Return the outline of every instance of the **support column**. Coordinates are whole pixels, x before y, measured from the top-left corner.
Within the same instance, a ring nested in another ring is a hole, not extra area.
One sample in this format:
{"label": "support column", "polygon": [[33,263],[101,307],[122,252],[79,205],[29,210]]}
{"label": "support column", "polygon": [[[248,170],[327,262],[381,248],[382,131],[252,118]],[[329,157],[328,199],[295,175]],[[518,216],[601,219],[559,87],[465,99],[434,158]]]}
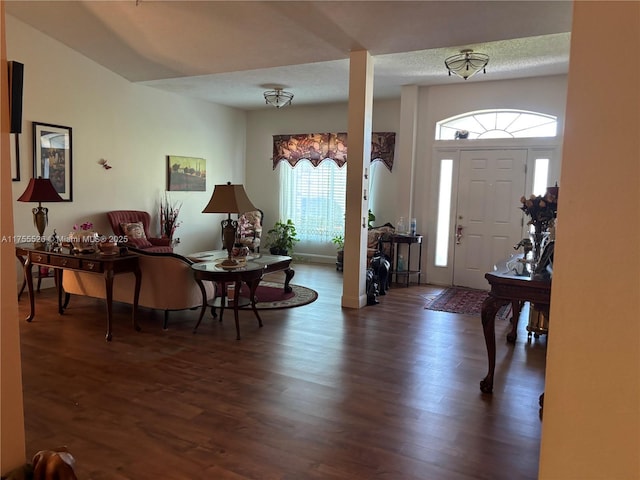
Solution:
{"label": "support column", "polygon": [[373,99],[373,62],[368,51],[355,51],[350,54],[350,70],[348,116],[348,153],[345,230],[344,271],[342,306],[349,308],[360,308],[366,305],[366,261],[368,200],[364,198],[364,169],[370,164]]}
{"label": "support column", "polygon": [[414,176],[416,152],[417,119],[418,103],[418,85],[402,86],[401,95],[400,122],[400,136],[398,146],[398,160],[395,165],[399,183],[397,190],[398,196],[397,212],[406,218],[407,224],[414,215],[413,210]]}

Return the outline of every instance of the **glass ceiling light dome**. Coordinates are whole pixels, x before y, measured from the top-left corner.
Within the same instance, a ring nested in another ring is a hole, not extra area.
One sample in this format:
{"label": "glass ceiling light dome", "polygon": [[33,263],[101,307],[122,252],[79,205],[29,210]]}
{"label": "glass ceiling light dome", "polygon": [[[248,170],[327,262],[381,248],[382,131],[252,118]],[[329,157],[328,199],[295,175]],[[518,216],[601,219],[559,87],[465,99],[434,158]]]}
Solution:
{"label": "glass ceiling light dome", "polygon": [[481,70],[486,74],[485,68],[489,61],[489,56],[481,53],[476,53],[471,49],[462,49],[460,53],[449,57],[444,60],[450,76],[453,73],[461,77],[466,80]]}
{"label": "glass ceiling light dome", "polygon": [[269,90],[264,92],[264,97],[267,105],[271,105],[279,109],[279,108],[284,107],[290,105],[294,96],[292,93],[285,91],[281,88],[274,88],[274,90]]}

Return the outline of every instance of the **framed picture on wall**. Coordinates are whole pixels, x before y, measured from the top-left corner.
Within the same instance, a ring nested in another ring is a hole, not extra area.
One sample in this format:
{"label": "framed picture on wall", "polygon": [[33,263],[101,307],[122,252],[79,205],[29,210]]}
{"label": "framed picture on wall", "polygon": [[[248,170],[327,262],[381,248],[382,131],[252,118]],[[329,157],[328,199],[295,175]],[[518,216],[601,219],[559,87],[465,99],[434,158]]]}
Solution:
{"label": "framed picture on wall", "polygon": [[206,160],[201,158],[178,156],[167,156],[168,179],[167,186],[167,191],[206,191]]}
{"label": "framed picture on wall", "polygon": [[49,178],[60,196],[66,201],[72,201],[72,128],[63,126],[33,122],[33,137],[34,147],[33,151],[34,165],[34,177]]}

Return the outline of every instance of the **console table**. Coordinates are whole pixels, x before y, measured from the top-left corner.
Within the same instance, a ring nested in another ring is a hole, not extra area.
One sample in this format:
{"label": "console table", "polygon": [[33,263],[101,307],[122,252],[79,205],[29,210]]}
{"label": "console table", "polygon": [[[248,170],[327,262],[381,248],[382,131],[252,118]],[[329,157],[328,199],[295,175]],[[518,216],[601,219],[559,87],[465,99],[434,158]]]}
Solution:
{"label": "console table", "polygon": [[495,316],[501,307],[511,302],[513,306],[512,328],[506,339],[511,342],[515,342],[518,318],[522,304],[526,301],[535,304],[536,308],[548,314],[551,294],[551,279],[546,277],[530,276],[519,276],[509,272],[500,273],[496,272],[491,272],[484,275],[490,285],[491,289],[482,306],[481,317],[488,358],[488,372],[486,376],[480,383],[480,388],[483,393],[492,393],[494,378],[496,352],[495,333]]}
{"label": "console table", "polygon": [[[388,240],[391,244],[392,267],[391,276],[395,275],[395,282],[398,283],[398,276],[404,276],[406,280],[406,285],[408,288],[411,275],[417,275],[418,279],[418,285],[420,285],[421,279],[422,251],[422,235],[398,234],[392,234]],[[417,244],[419,248],[418,254],[419,256],[417,269],[411,270],[411,246]],[[406,245],[407,256],[406,263],[401,271],[399,267],[400,245]]]}
{"label": "console table", "polygon": [[104,275],[106,290],[107,324],[106,341],[112,340],[112,314],[113,280],[115,275],[125,273],[135,273],[135,286],[133,296],[132,322],[135,329],[140,330],[136,317],[141,281],[141,273],[138,262],[138,256],[134,254],[123,254],[107,255],[99,253],[76,254],[71,250],[64,247],[57,251],[52,251],[46,248],[35,248],[33,244],[17,244],[15,249],[18,260],[22,263],[30,301],[30,312],[26,319],[27,322],[31,322],[35,315],[35,307],[32,270],[32,265],[38,265],[53,268],[55,272],[56,285],[58,296],[58,311],[62,315],[68,303],[68,295],[63,303],[62,274],[63,270],[74,270]]}

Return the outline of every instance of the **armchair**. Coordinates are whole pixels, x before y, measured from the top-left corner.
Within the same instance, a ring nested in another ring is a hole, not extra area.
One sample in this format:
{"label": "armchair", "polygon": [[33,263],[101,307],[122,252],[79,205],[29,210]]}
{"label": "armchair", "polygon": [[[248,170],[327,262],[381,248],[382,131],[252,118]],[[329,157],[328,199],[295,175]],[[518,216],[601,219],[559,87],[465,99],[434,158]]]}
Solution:
{"label": "armchair", "polygon": [[239,216],[238,223],[237,241],[243,245],[248,247],[251,252],[259,252],[260,247],[263,219],[263,211],[258,209],[254,211],[246,212]]}
{"label": "armchair", "polygon": [[159,253],[173,253],[170,240],[166,238],[151,237],[149,232],[150,220],[150,214],[144,211],[128,210],[121,210],[107,212],[107,216],[111,225],[114,234],[119,237],[128,237],[127,245],[150,252]]}

